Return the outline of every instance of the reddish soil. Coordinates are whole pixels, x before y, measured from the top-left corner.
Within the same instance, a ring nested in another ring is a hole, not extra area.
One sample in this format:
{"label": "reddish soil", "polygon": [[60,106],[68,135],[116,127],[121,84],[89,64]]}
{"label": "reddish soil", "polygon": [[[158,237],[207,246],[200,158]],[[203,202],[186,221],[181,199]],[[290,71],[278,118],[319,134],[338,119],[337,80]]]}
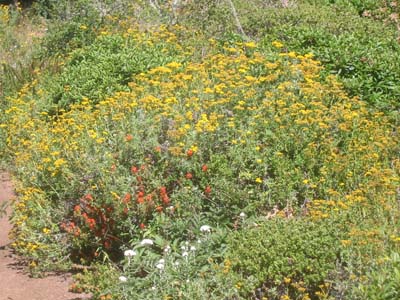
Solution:
{"label": "reddish soil", "polygon": [[[71,283],[71,278],[70,274],[54,275],[39,279],[31,278],[19,263],[17,258],[8,246],[11,242],[8,237],[8,233],[11,229],[11,225],[8,220],[8,217],[5,216],[0,219],[0,300],[76,300],[89,299],[88,295],[77,294],[69,292],[68,288]],[[0,204],[5,201],[10,201],[14,196],[12,183],[8,174],[0,171]],[[10,216],[10,208],[8,208],[7,215]]]}

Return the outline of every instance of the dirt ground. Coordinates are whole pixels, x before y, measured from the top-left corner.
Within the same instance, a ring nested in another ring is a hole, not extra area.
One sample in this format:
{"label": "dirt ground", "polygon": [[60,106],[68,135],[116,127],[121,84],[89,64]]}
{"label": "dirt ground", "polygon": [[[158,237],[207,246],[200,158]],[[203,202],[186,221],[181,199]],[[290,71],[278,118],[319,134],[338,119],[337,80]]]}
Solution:
{"label": "dirt ground", "polygon": [[[11,225],[8,220],[10,213],[10,207],[7,211],[7,216],[0,218],[0,300],[74,300],[91,299],[88,295],[77,294],[69,292],[68,288],[71,283],[71,278],[70,274],[65,274],[50,276],[43,278],[32,278],[24,271],[24,267],[18,264],[18,260],[9,247],[10,241],[8,237],[8,233],[11,229]],[[9,174],[0,171],[0,204],[5,201],[10,201],[14,196],[12,183]]]}

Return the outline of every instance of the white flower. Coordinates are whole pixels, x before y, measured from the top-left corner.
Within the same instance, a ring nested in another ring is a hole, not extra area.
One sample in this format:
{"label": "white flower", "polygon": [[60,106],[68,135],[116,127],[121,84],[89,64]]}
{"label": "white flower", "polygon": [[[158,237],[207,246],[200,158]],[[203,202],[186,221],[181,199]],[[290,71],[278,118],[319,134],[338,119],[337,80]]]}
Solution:
{"label": "white flower", "polygon": [[181,246],[181,250],[184,250],[182,251],[186,250],[186,246]]}
{"label": "white flower", "polygon": [[128,250],[124,251],[124,256],[127,257],[132,257],[136,255],[137,253],[133,250]]}
{"label": "white flower", "polygon": [[127,282],[127,277],[123,276],[120,276],[119,279],[120,282]]}
{"label": "white flower", "polygon": [[167,253],[171,250],[171,248],[168,244],[164,249],[164,252]]}
{"label": "white flower", "polygon": [[207,233],[211,231],[211,227],[208,225],[203,225],[200,227],[200,231],[203,232]]}
{"label": "white flower", "polygon": [[243,212],[242,212],[238,215],[242,218],[245,218],[246,216],[247,215]]}
{"label": "white flower", "polygon": [[196,247],[192,246],[190,248],[191,251],[196,251]]}
{"label": "white flower", "polygon": [[156,266],[157,269],[162,270],[164,269],[164,264],[162,263],[158,263]]}
{"label": "white flower", "polygon": [[164,259],[160,259],[158,263],[160,264],[164,264],[165,262],[165,260]]}
{"label": "white flower", "polygon": [[203,243],[202,242],[200,239],[196,242],[199,244]]}
{"label": "white flower", "polygon": [[143,239],[140,244],[143,245],[153,245],[154,244],[153,240],[149,239]]}
{"label": "white flower", "polygon": [[186,251],[185,251],[182,253],[182,257],[186,257],[190,254]]}
{"label": "white flower", "polygon": [[153,290],[156,290],[156,288],[157,287],[153,286],[152,285],[151,290],[155,291]]}

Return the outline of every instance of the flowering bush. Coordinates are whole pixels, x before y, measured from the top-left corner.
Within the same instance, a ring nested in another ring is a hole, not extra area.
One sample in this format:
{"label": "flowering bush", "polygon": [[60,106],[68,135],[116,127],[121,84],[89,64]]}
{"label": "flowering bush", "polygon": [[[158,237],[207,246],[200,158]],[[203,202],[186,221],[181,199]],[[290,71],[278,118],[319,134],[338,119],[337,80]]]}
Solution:
{"label": "flowering bush", "polygon": [[[274,267],[275,259],[263,256],[262,269],[240,265],[260,256],[247,257],[244,247],[234,252],[236,236],[247,246],[247,230],[266,219],[279,218],[274,231],[265,223],[272,236],[279,236],[281,229],[294,237],[276,242],[266,239],[262,242],[278,255],[287,248],[294,254],[296,244],[306,248],[306,242],[330,246],[356,242],[362,227],[347,225],[342,236],[315,225],[350,211],[356,220],[372,214],[387,218],[394,206],[399,177],[399,129],[382,113],[369,109],[356,97],[348,97],[334,76],[320,77],[322,66],[311,54],[302,55],[286,51],[281,42],[274,41],[270,50],[262,50],[255,42],[209,40],[200,52],[181,41],[180,37],[190,35],[182,29],[161,27],[145,33],[134,27],[120,34],[104,33],[93,45],[74,51],[66,62],[63,72],[53,85],[44,77],[25,86],[16,97],[8,98],[1,127],[6,131],[7,151],[14,156],[20,196],[13,215],[15,248],[30,260],[33,270],[70,262],[89,263],[104,259],[116,263],[112,274],[119,273],[108,286],[98,285],[92,289],[96,296],[129,299],[214,299],[248,297],[251,289],[268,279],[268,287],[278,289],[290,283],[291,275],[303,282],[300,287],[313,293],[312,298],[323,297],[319,284],[324,284],[330,273],[345,265],[335,265],[335,256],[343,250],[338,247],[325,254],[316,246],[299,253],[291,267]],[[359,256],[349,258],[349,263],[369,251],[375,254],[375,249],[361,248]],[[382,242],[388,234],[399,235],[394,229],[375,238]],[[311,231],[304,241],[299,236],[299,229]],[[244,288],[241,282],[242,271],[249,277]],[[322,267],[307,274],[308,264]],[[300,223],[281,221],[287,218],[301,219]],[[224,256],[227,246],[235,261]],[[56,87],[61,88],[60,98],[54,97]],[[251,240],[252,253],[260,253]],[[101,76],[90,74],[91,70],[105,73]],[[290,297],[278,291],[274,297]],[[394,242],[386,248],[395,248],[399,245]],[[138,57],[144,59],[131,64]]]}
{"label": "flowering bush", "polygon": [[[314,1],[303,0],[286,9],[273,8],[265,9],[260,9],[256,6],[246,6],[242,13],[247,16],[243,25],[245,30],[265,41],[268,46],[273,38],[282,40],[287,48],[300,53],[313,53],[318,60],[325,66],[324,74],[336,74],[343,83],[348,94],[357,96],[370,105],[387,112],[398,111],[400,90],[396,83],[399,79],[400,70],[399,59],[394,58],[399,52],[398,34],[399,22],[399,8],[398,1],[374,1],[358,0],[350,1],[346,0],[326,1],[322,0]],[[380,22],[371,20],[376,19],[384,19],[385,26]]]}

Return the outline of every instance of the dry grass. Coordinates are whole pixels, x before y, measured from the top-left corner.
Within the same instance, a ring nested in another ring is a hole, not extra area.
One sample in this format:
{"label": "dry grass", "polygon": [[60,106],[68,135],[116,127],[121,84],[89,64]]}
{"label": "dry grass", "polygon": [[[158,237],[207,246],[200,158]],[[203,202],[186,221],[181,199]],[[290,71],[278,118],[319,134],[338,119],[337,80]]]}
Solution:
{"label": "dry grass", "polygon": [[1,22],[0,37],[0,96],[4,96],[11,91],[16,89],[28,80],[32,78],[35,68],[34,52],[40,40],[44,35],[46,31],[46,25],[43,19],[38,18],[37,16],[33,17],[24,12],[18,8],[14,9],[7,6],[0,6],[0,12],[1,16],[0,21]]}

